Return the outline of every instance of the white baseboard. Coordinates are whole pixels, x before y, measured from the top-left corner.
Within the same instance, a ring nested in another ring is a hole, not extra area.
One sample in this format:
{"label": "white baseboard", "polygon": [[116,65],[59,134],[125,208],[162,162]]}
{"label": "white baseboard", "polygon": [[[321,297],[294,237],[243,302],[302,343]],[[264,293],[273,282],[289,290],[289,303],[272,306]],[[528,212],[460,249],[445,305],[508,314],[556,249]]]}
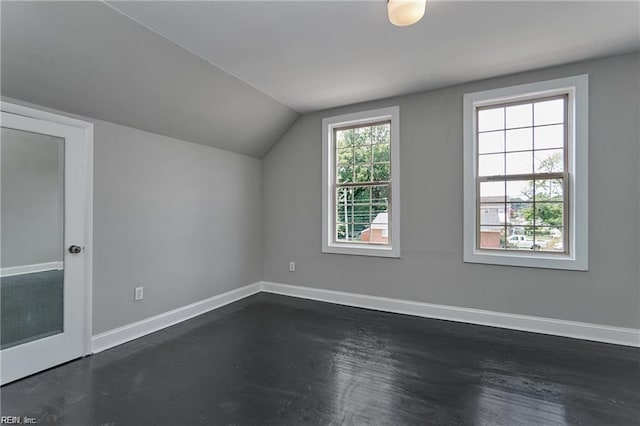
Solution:
{"label": "white baseboard", "polygon": [[93,336],[92,341],[92,352],[97,353],[165,328],[260,292],[265,292],[387,312],[518,330],[635,347],[640,347],[640,329],[625,328],[539,317],[514,314],[396,299],[268,282],[257,282],[180,308]]}
{"label": "white baseboard", "polygon": [[34,264],[0,268],[0,277],[4,277],[27,274],[32,273],[48,271],[53,270],[60,270],[64,267],[62,261],[57,261],[53,262],[50,262]]}
{"label": "white baseboard", "polygon": [[102,351],[138,338],[181,322],[239,300],[254,294],[260,292],[260,283],[255,283],[232,290],[164,313],[121,327],[92,336],[92,352],[97,353]]}
{"label": "white baseboard", "polygon": [[636,347],[640,347],[640,329],[626,328],[563,320],[497,312],[484,310],[426,303],[329,290],[267,282],[260,282],[260,291],[344,305],[416,316],[504,328],[560,336]]}

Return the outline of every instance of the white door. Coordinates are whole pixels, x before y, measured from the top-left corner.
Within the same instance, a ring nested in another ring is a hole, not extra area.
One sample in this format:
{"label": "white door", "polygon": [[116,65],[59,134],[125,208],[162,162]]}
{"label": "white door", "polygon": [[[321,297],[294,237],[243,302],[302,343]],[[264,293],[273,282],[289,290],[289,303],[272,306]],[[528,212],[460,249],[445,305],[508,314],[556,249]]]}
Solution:
{"label": "white door", "polygon": [[0,215],[1,219],[0,246],[0,338],[0,380],[4,384],[82,356],[86,353],[87,317],[88,276],[87,271],[87,237],[89,205],[88,150],[84,129],[76,126],[2,111],[1,116],[0,158],[1,162]]}

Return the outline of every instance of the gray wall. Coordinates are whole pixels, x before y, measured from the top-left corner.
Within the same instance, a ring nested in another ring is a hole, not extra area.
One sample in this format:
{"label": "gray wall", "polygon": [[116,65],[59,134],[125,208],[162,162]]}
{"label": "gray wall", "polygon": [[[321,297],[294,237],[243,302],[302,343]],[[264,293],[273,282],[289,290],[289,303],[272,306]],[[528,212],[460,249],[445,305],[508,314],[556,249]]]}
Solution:
{"label": "gray wall", "polygon": [[[98,333],[177,308],[261,280],[261,235],[260,160],[214,148],[207,147],[100,121],[95,121],[94,198],[94,332]],[[132,301],[135,286],[144,286],[146,296],[142,302]]]}
{"label": "gray wall", "polygon": [[1,235],[0,247],[1,251],[0,266],[3,268],[62,261],[63,245],[62,237],[63,233],[63,170],[64,152],[62,139],[38,134],[3,128],[0,140],[1,150],[1,197],[0,201]]}
{"label": "gray wall", "polygon": [[[640,321],[640,225],[640,127],[639,54],[632,54],[592,61],[321,112],[303,115],[262,162],[240,155],[93,119],[95,126],[94,203],[94,334],[106,331],[263,279],[271,281],[458,306],[637,328]],[[590,272],[561,271],[469,264],[462,263],[462,93],[584,73],[590,74]],[[326,116],[391,105],[401,105],[402,259],[386,259],[321,253],[321,118]],[[133,302],[133,287],[145,286],[145,300]],[[288,260],[297,261],[297,272],[288,273]]]}
{"label": "gray wall", "polygon": [[[496,311],[636,328],[640,326],[639,228],[640,90],[639,55],[635,53],[509,76],[417,94],[303,115],[263,160],[263,279],[268,281]],[[468,264],[462,262],[463,185],[462,98],[464,93],[580,74],[590,75],[590,271],[582,272]],[[321,130],[322,117],[393,105],[400,105],[401,220],[402,258],[394,259],[328,254],[321,253]],[[288,272],[288,260],[296,260],[296,272]]]}
{"label": "gray wall", "polygon": [[[94,122],[94,240],[93,327],[96,334],[159,314],[261,280],[261,233],[260,160],[111,123],[65,113],[60,113]],[[135,286],[145,286],[144,301],[133,302]],[[4,97],[4,100],[29,106],[23,102]]]}

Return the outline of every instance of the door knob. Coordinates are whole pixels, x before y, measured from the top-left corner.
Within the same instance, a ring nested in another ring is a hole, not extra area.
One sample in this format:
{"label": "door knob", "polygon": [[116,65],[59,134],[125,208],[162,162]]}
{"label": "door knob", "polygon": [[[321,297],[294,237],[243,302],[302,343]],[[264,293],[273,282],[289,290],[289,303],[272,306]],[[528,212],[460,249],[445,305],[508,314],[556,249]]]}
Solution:
{"label": "door knob", "polygon": [[82,247],[75,245],[71,245],[68,250],[69,250],[70,253],[75,254],[81,253],[82,249]]}

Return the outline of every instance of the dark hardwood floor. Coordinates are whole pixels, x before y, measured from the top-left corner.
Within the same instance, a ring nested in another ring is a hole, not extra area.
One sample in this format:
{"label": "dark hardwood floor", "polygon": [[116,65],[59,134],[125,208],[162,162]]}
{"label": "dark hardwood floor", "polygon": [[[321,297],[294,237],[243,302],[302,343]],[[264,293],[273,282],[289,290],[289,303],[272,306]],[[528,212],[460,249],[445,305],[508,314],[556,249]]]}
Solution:
{"label": "dark hardwood floor", "polygon": [[102,353],[76,361],[5,386],[1,390],[2,415],[35,416],[40,424],[95,425],[378,425],[637,425],[640,418],[640,350],[634,348],[351,308],[263,293]]}

